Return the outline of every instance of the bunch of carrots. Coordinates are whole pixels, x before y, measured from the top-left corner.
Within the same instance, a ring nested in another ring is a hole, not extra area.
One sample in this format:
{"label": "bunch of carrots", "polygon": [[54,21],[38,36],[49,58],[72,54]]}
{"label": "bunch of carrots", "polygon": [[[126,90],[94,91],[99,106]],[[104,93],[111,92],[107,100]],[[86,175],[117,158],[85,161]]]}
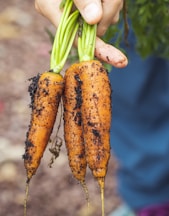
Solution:
{"label": "bunch of carrots", "polygon": [[[102,216],[104,216],[104,185],[110,154],[110,133],[111,111],[111,88],[107,72],[99,60],[94,60],[94,54],[97,26],[87,24],[82,18],[78,10],[72,12],[73,0],[64,0],[63,9],[63,14],[55,36],[51,57],[50,70],[34,77],[29,87],[29,91],[31,98],[31,109],[32,109],[30,125],[26,136],[25,147],[25,152],[23,156],[25,166],[27,174],[27,185],[26,194],[28,194],[28,186],[32,177],[36,172],[40,164],[41,159],[51,136],[57,115],[59,105],[63,100],[64,138],[68,155],[69,165],[73,175],[82,185],[88,197],[87,188],[85,182],[86,169],[87,165],[91,170],[93,175],[97,180],[101,189],[102,211]],[[76,36],[78,36],[78,46],[79,62],[72,64],[66,71],[64,77],[60,73],[62,70],[70,51]],[[26,215],[26,207],[27,197],[25,201],[24,215]]]}

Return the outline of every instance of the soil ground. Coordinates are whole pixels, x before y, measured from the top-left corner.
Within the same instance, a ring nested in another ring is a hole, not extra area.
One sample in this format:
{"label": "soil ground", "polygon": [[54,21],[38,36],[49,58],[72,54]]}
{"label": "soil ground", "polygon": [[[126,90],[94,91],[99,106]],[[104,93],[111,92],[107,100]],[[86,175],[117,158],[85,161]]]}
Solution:
{"label": "soil ground", "polygon": [[[49,65],[50,57],[49,52],[51,48],[51,44],[45,28],[55,31],[53,25],[46,19],[37,13],[34,8],[34,1],[12,0],[1,1],[0,14],[0,24],[1,28],[0,33],[0,216],[19,216],[23,215],[23,204],[25,193],[25,183],[26,179],[22,156],[24,152],[24,147],[25,137],[30,119],[30,110],[29,106],[30,100],[29,95],[27,91],[29,83],[28,79],[38,73],[49,69]],[[55,162],[51,169],[48,165],[51,155],[47,148],[41,164],[36,174],[33,178],[30,184],[29,196],[27,210],[27,216],[38,216],[101,216],[101,205],[99,187],[88,169],[86,182],[89,189],[90,201],[91,206],[88,212],[84,193],[82,188],[72,176],[68,164],[64,143],[59,157]],[[105,198],[105,211],[107,216],[120,202],[120,200],[116,193],[116,181],[114,176],[116,168],[116,163],[113,157],[111,157],[108,172],[106,179]],[[59,136],[63,137],[62,126]]]}

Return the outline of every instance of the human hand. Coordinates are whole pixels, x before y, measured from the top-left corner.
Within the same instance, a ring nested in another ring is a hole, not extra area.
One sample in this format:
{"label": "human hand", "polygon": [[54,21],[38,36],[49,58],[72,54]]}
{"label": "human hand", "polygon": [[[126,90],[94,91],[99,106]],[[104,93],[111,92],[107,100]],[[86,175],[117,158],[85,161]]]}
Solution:
{"label": "human hand", "polygon": [[[106,31],[109,26],[109,25],[114,24],[118,21],[119,17],[120,10],[122,9],[123,4],[123,0],[104,0],[103,2],[100,0],[74,0],[74,2],[76,6],[79,10],[81,14],[86,21],[86,22],[90,24],[94,24],[98,23],[98,28],[97,35],[100,36],[96,38],[96,43],[95,56],[99,59],[112,65],[116,67],[121,68],[125,67],[127,65],[128,61],[126,57],[121,51],[114,47],[109,44],[107,44],[100,39],[99,37],[103,35]],[[35,0],[35,7],[39,13],[40,13],[49,19],[56,27],[59,25],[60,19],[62,12],[59,7],[61,2],[61,0]]]}

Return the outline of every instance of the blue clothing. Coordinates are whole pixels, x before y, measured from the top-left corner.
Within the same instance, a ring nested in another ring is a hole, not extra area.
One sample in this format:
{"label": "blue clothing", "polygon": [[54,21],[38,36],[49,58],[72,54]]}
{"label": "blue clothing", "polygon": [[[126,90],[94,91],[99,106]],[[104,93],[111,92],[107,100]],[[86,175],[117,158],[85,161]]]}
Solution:
{"label": "blue clothing", "polygon": [[113,92],[112,96],[113,106],[113,115],[111,133],[111,144],[112,150],[119,163],[119,169],[117,175],[118,189],[121,196],[130,207],[137,209],[153,204],[161,203],[169,201],[169,63],[167,60],[151,56],[151,57],[142,60],[135,50],[133,43],[127,50],[129,61],[128,67],[121,69],[112,68],[110,75]]}

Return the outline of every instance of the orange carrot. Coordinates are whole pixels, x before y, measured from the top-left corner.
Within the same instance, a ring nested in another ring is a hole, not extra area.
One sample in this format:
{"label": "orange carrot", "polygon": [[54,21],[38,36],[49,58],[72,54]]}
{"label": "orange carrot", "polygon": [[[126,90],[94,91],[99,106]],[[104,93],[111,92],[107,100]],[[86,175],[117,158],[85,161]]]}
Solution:
{"label": "orange carrot", "polygon": [[80,71],[80,79],[82,83],[82,96],[83,100],[82,107],[82,115],[84,135],[87,162],[92,170],[93,174],[96,178],[104,178],[106,174],[108,161],[110,156],[110,135],[111,109],[111,91],[109,79],[106,71],[100,62],[95,60],[90,61],[81,62]]}
{"label": "orange carrot", "polygon": [[59,74],[54,73],[50,72],[45,72],[38,76],[33,78],[33,83],[29,86],[29,90],[31,97],[31,105],[32,109],[31,120],[25,143],[25,154],[23,155],[25,168],[27,173],[27,184],[35,173],[40,163],[40,162],[51,135],[55,121],[59,104],[63,89],[63,77]]}
{"label": "orange carrot", "polygon": [[[37,78],[34,78],[32,84],[29,89],[32,100],[32,110],[31,121],[27,135],[25,151],[24,156],[23,154],[24,162],[27,174],[27,180],[24,207],[24,216],[26,216],[27,203],[29,183],[31,178],[35,174],[46,147],[51,135],[55,121],[61,96],[63,92],[64,82],[63,77],[59,74],[63,68],[70,51],[76,35],[78,28],[78,24],[79,12],[80,11],[76,10],[71,13],[73,5],[73,0],[63,0],[61,4],[63,11],[60,22],[55,35],[51,54],[50,63],[50,67],[52,70],[52,72],[46,72],[41,75],[36,83]],[[61,144],[62,141],[58,141],[56,134],[56,141],[54,147],[49,149],[53,155],[49,165],[53,164],[54,157],[56,158],[60,150]]]}
{"label": "orange carrot", "polygon": [[102,216],[104,215],[104,184],[105,178],[107,171],[108,163],[110,156],[110,134],[111,112],[111,88],[107,72],[99,61],[93,60],[88,61],[84,61],[79,64],[80,75],[80,79],[82,83],[81,87],[82,91],[82,100],[83,100],[81,108],[82,114],[83,130],[83,134],[85,145],[85,151],[87,163],[93,174],[93,175],[97,180],[100,186],[101,191],[102,207]]}
{"label": "orange carrot", "polygon": [[79,64],[73,64],[66,72],[65,74],[64,81],[65,84],[63,97],[64,113],[64,134],[67,151],[68,152],[69,164],[72,172],[75,178],[82,183],[83,182],[84,182],[86,172],[86,168],[87,164],[85,157],[85,148],[83,138],[82,124],[81,107],[82,103],[81,90],[81,84],[82,84],[79,78],[78,65]]}

